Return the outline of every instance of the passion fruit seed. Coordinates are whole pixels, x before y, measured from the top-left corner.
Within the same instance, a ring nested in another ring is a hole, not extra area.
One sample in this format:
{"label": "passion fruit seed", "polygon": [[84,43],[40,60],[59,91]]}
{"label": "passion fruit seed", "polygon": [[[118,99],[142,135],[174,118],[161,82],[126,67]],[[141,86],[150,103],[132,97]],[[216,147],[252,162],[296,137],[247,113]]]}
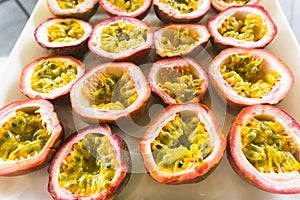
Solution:
{"label": "passion fruit seed", "polygon": [[274,70],[270,70],[266,73],[263,69],[264,59],[259,59],[247,54],[243,55],[232,54],[229,59],[230,60],[220,67],[220,70],[223,75],[224,80],[225,80],[231,85],[233,89],[237,91],[239,95],[249,98],[261,98],[265,94],[269,92],[275,84],[279,80],[281,76],[278,72]]}
{"label": "passion fruit seed", "polygon": [[164,171],[172,173],[187,169],[192,165],[196,164],[200,164],[213,150],[213,146],[210,145],[209,134],[196,116],[191,116],[191,115],[183,117],[183,112],[181,115],[177,114],[174,120],[170,121],[164,126],[159,134],[152,143],[151,146],[153,154],[155,161],[160,169]]}
{"label": "passion fruit seed", "polygon": [[42,150],[50,137],[51,133],[47,129],[46,123],[42,121],[42,117],[39,113],[39,110],[35,110],[31,112],[27,112],[19,110],[14,117],[10,118],[6,123],[4,123],[0,129],[0,157],[2,161],[11,160],[19,160],[28,158],[37,154]]}
{"label": "passion fruit seed", "polygon": [[160,71],[160,77],[158,85],[166,93],[171,97],[175,99],[177,103],[181,103],[190,102],[197,98],[201,93],[201,86],[203,82],[203,79],[200,79],[195,76],[191,71],[191,67],[193,67],[189,64],[184,64],[186,65],[179,66],[172,68],[161,68]]}
{"label": "passion fruit seed", "polygon": [[60,170],[58,180],[60,187],[70,191],[70,192],[79,196],[85,196],[90,195],[101,192],[105,189],[109,188],[112,180],[115,175],[117,163],[116,156],[114,152],[108,136],[90,133],[85,136],[82,140],[72,146],[72,150],[68,156],[65,159],[60,166]]}
{"label": "passion fruit seed", "polygon": [[53,90],[57,88],[60,88],[66,85],[76,78],[77,74],[77,70],[76,65],[68,61],[60,59],[56,59],[52,58],[54,59],[49,59],[42,61],[34,67],[34,70],[31,79],[31,86],[33,90],[39,92],[44,93],[48,93]]}
{"label": "passion fruit seed", "polygon": [[256,42],[263,38],[267,34],[268,30],[266,26],[264,25],[264,21],[262,17],[258,15],[247,14],[245,18],[240,18],[233,16],[228,17],[230,18],[225,19],[221,27],[218,28],[218,31],[222,36],[234,38],[239,40],[252,41]]}
{"label": "passion fruit seed", "polygon": [[299,152],[299,147],[293,141],[293,140],[280,122],[269,119],[264,116],[255,116],[250,119],[245,126],[243,126],[241,130],[241,134],[243,149],[242,149],[244,154],[251,164],[259,171],[265,173],[286,173],[294,171],[300,172],[300,164],[296,157]]}
{"label": "passion fruit seed", "polygon": [[119,53],[123,51],[128,50],[139,45],[144,43],[147,39],[147,35],[149,31],[149,30],[140,26],[124,22],[119,21],[108,25],[106,26],[102,29],[100,42],[102,50],[112,53]]}
{"label": "passion fruit seed", "polygon": [[97,108],[107,109],[122,110],[129,106],[137,99],[138,95],[136,91],[134,83],[127,72],[124,72],[120,77],[114,76],[116,75],[108,74],[104,73],[100,75],[95,75],[85,82],[85,86],[82,91],[84,95],[88,98],[92,107]]}
{"label": "passion fruit seed", "polygon": [[117,7],[123,11],[127,11],[125,12],[129,13],[133,12],[137,10],[143,6],[145,1],[143,0],[106,0],[109,2],[113,5]]}
{"label": "passion fruit seed", "polygon": [[163,30],[161,37],[161,41],[164,53],[171,53],[175,54],[179,53],[186,52],[190,49],[190,47],[194,46],[196,42],[200,39],[198,34],[197,34],[196,30],[178,27],[179,28],[167,28]]}
{"label": "passion fruit seed", "polygon": [[70,19],[68,20],[59,20],[48,27],[48,38],[49,42],[60,42],[67,43],[72,42],[78,40],[84,36],[85,31],[83,26],[75,19]]}
{"label": "passion fruit seed", "polygon": [[160,2],[171,6],[175,9],[176,9],[182,14],[187,14],[192,12],[198,9],[198,6],[199,0],[160,0]]}
{"label": "passion fruit seed", "polygon": [[235,3],[244,5],[248,3],[250,0],[221,0],[224,2],[229,4],[230,3]]}
{"label": "passion fruit seed", "polygon": [[72,9],[76,8],[79,4],[81,4],[87,0],[56,0],[58,4],[61,9]]}

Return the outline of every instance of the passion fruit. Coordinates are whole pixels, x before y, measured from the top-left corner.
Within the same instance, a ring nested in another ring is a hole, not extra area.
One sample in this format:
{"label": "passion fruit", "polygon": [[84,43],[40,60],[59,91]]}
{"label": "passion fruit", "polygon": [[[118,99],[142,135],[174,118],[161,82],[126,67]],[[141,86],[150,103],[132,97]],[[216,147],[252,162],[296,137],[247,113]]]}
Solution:
{"label": "passion fruit", "polygon": [[140,20],[130,17],[117,16],[115,17],[109,18],[97,24],[94,28],[90,38],[88,42],[88,46],[91,52],[100,57],[115,61],[131,61],[136,62],[140,58],[144,58],[149,52],[153,44],[154,34],[151,27],[147,24]]}
{"label": "passion fruit", "polygon": [[105,12],[112,16],[121,16],[132,17],[141,19],[145,17],[150,10],[152,4],[152,0],[130,0],[132,1],[124,0],[99,0],[99,3]]}
{"label": "passion fruit", "polygon": [[156,50],[156,54],[162,57],[171,57],[180,56],[195,55],[199,53],[206,45],[210,37],[210,35],[205,25],[199,24],[168,24],[155,32],[155,40],[154,42]]}
{"label": "passion fruit", "polygon": [[197,22],[207,13],[211,6],[211,0],[153,0],[153,5],[155,12],[156,16],[162,21],[165,23],[193,23]]}
{"label": "passion fruit", "polygon": [[82,118],[89,122],[95,122],[96,120],[100,122],[115,122],[124,118],[133,117],[133,118],[143,111],[151,95],[151,89],[143,73],[138,66],[129,62],[113,62],[111,63],[104,63],[94,67],[85,74],[74,84],[70,92],[71,105],[74,111]]}
{"label": "passion fruit", "polygon": [[254,5],[245,5],[243,6],[233,6],[221,12],[214,17],[209,20],[208,24],[208,28],[213,39],[213,44],[215,44],[217,49],[223,49],[227,47],[231,47],[258,48],[262,48],[268,45],[275,37],[277,33],[277,27],[269,14],[262,6]]}
{"label": "passion fruit", "polygon": [[38,44],[42,47],[48,50],[51,54],[60,55],[72,55],[78,57],[83,57],[84,53],[86,53],[88,49],[87,46],[87,41],[92,31],[92,27],[91,24],[85,21],[73,18],[49,18],[44,22],[40,23],[36,28],[34,32],[34,37]]}
{"label": "passion fruit", "polygon": [[235,6],[253,5],[256,5],[261,1],[259,0],[212,0],[212,5],[214,9],[218,11],[222,11],[230,7]]}
{"label": "passion fruit", "polygon": [[209,79],[207,74],[200,64],[193,59],[189,58],[167,58],[169,59],[164,59],[154,62],[152,66],[148,75],[148,81],[151,87],[152,91],[161,97],[165,103],[170,104],[179,104],[195,102],[199,102],[205,94],[208,88],[209,83]]}
{"label": "passion fruit", "polygon": [[61,17],[76,18],[85,20],[89,20],[96,12],[99,6],[98,1],[99,0],[75,0],[77,1],[71,0],[47,0],[47,6],[50,12],[57,17]]}
{"label": "passion fruit", "polygon": [[25,95],[30,98],[38,98],[52,100],[62,96],[70,92],[71,87],[76,81],[80,77],[84,74],[85,70],[85,65],[81,61],[74,58],[70,56],[45,56],[37,59],[25,66],[22,71],[20,79],[20,91]]}
{"label": "passion fruit", "polygon": [[183,104],[171,105],[164,110],[149,126],[140,142],[140,149],[145,167],[153,179],[160,183],[167,184],[179,184],[197,182],[205,178],[218,164],[222,158],[226,145],[226,139],[222,132],[211,111],[204,105],[196,103],[191,103],[187,104]]}
{"label": "passion fruit", "polygon": [[257,104],[276,104],[285,98],[292,87],[294,82],[294,76],[290,69],[283,61],[268,50],[258,49],[228,48],[220,53],[214,58],[209,66],[208,70],[211,81],[221,97],[224,97],[228,104],[232,106],[245,106]]}
{"label": "passion fruit", "polygon": [[46,100],[19,100],[9,104],[0,109],[0,161],[1,159],[0,168],[0,176],[11,176],[25,174],[35,171],[45,166],[52,157],[61,142],[63,135],[62,127],[52,104]]}
{"label": "passion fruit", "polygon": [[265,190],[269,192],[287,194],[300,193],[300,161],[299,157],[300,135],[300,126],[293,117],[283,110],[271,105],[254,105],[245,108],[239,113],[233,122],[228,138],[229,149],[227,152],[229,160],[233,168],[240,176],[244,178],[250,183],[261,189]]}
{"label": "passion fruit", "polygon": [[52,160],[49,169],[49,174],[48,191],[54,199],[102,199],[100,200],[112,199],[118,194],[127,183],[130,177],[130,168],[131,170],[130,156],[128,152],[126,143],[119,137],[111,132],[110,127],[105,124],[96,126],[87,127],[71,135],[65,143],[59,149]]}

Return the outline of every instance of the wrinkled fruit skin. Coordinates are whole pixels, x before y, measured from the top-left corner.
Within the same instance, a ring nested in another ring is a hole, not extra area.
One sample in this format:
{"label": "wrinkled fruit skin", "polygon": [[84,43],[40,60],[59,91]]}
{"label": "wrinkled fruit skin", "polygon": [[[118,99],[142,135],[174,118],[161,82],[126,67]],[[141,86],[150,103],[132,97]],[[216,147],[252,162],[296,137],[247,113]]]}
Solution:
{"label": "wrinkled fruit skin", "polygon": [[[52,160],[49,167],[48,172],[49,173],[48,190],[49,192],[54,199],[60,200],[64,199],[75,200],[94,199],[105,200],[112,199],[119,194],[129,181],[131,173],[131,160],[127,145],[123,139],[113,133],[112,132],[109,126],[105,124],[96,125],[84,128],[72,134],[64,143],[59,149]],[[86,135],[90,133],[100,135],[108,136],[112,145],[113,150],[117,155],[118,162],[117,166],[116,173],[110,186],[107,190],[103,190],[88,196],[76,195],[65,189],[59,187],[58,183],[58,179],[59,169],[60,165],[68,154],[72,151],[72,146],[82,140]]]}
{"label": "wrinkled fruit skin", "polygon": [[[295,145],[299,146],[300,136],[300,126],[293,117],[283,110],[274,106],[268,105],[254,105],[245,108],[237,115],[232,124],[232,126],[228,136],[228,142],[227,157],[231,165],[233,170],[242,178],[248,182],[256,187],[269,192],[281,194],[294,194],[300,192],[300,174],[296,171],[288,173],[284,173],[278,174],[274,172],[269,174],[258,171],[247,159],[243,153],[241,149],[241,143],[240,130],[251,117],[256,116],[269,116],[280,122],[291,136]],[[299,148],[298,151],[299,154]]]}
{"label": "wrinkled fruit skin", "polygon": [[225,10],[230,7],[233,6],[237,6],[252,5],[256,5],[261,1],[259,0],[251,0],[247,3],[246,4],[230,3],[226,3],[222,0],[212,0],[212,6],[215,10],[219,12]]}
{"label": "wrinkled fruit skin", "polygon": [[37,108],[40,109],[40,113],[44,121],[47,125],[47,130],[52,132],[50,137],[45,145],[38,154],[29,157],[25,159],[15,160],[6,162],[1,160],[0,169],[0,176],[13,176],[26,174],[37,170],[44,167],[52,157],[56,151],[64,137],[63,130],[62,126],[54,110],[53,105],[49,101],[36,99],[37,100],[21,100],[13,102],[1,108],[0,113],[0,128],[3,127],[4,123],[13,116],[15,116],[15,112],[21,110],[27,111],[33,108]]}
{"label": "wrinkled fruit skin", "polygon": [[[206,178],[215,169],[222,158],[226,147],[226,139],[221,130],[211,111],[207,107],[202,104],[194,103],[186,104],[171,105],[166,108],[149,126],[140,142],[140,149],[144,163],[146,169],[152,178],[158,182],[164,184],[178,184],[195,183],[200,181]],[[195,164],[191,165],[188,169],[174,173],[171,173],[160,170],[157,165],[152,153],[151,144],[159,133],[164,125],[171,120],[174,119],[174,114],[186,111],[195,113],[199,118],[204,125],[205,129],[209,129],[209,134],[213,135],[216,141],[210,141],[214,146],[212,152],[203,160],[202,164]]]}

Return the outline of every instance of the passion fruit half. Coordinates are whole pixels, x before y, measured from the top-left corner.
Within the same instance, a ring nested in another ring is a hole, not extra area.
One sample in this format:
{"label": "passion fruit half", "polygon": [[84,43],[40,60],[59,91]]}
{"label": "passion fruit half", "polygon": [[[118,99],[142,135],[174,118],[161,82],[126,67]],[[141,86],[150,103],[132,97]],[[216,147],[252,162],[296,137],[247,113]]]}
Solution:
{"label": "passion fruit half", "polygon": [[131,1],[125,0],[99,0],[99,3],[105,12],[112,16],[121,16],[132,17],[141,19],[145,17],[150,10],[152,4],[152,0],[129,0]]}
{"label": "passion fruit half", "polygon": [[76,18],[85,20],[89,20],[96,12],[99,6],[98,1],[99,0],[75,0],[77,1],[71,0],[47,0],[47,6],[50,12],[57,17],[63,17]]}
{"label": "passion fruit half", "polygon": [[87,45],[87,41],[92,31],[92,27],[91,24],[85,21],[73,18],[49,18],[44,22],[40,23],[36,28],[34,32],[34,37],[38,44],[42,47],[48,50],[51,54],[60,55],[72,55],[78,57],[82,57],[88,51]]}
{"label": "passion fruit half", "polygon": [[207,13],[211,6],[211,0],[153,0],[153,5],[155,12],[156,16],[162,21],[165,23],[193,23],[197,22]]}
{"label": "passion fruit half", "polygon": [[51,100],[55,99],[69,93],[71,87],[76,81],[80,77],[84,74],[85,70],[85,65],[81,61],[74,58],[70,56],[45,56],[37,59],[25,66],[22,71],[20,79],[20,90],[22,93],[30,98],[39,98]]}
{"label": "passion fruit half", "polygon": [[218,11],[222,11],[230,7],[235,6],[253,5],[256,5],[261,1],[259,0],[212,0],[212,5],[214,9]]}
{"label": "passion fruit half", "polygon": [[245,106],[257,104],[276,104],[285,98],[292,87],[294,82],[294,77],[289,67],[280,59],[268,50],[257,49],[228,48],[217,55],[212,61],[208,69],[210,80],[222,98],[223,96],[229,105],[234,106]]}
{"label": "passion fruit half", "polygon": [[65,143],[60,148],[52,160],[49,169],[49,174],[48,191],[54,199],[102,199],[100,200],[112,199],[118,194],[127,183],[130,177],[130,168],[131,170],[130,156],[128,152],[126,143],[119,137],[111,132],[110,127],[104,124],[96,126],[87,127],[71,135]]}
{"label": "passion fruit half", "polygon": [[209,20],[208,24],[208,28],[212,37],[217,49],[223,49],[231,46],[235,47],[254,48],[262,48],[268,45],[275,37],[277,33],[277,27],[269,14],[262,6],[254,5],[245,5],[243,6],[233,6],[221,12],[214,17]]}
{"label": "passion fruit half", "polygon": [[222,132],[211,111],[204,105],[196,103],[188,103],[190,104],[171,105],[164,110],[149,126],[140,142],[140,149],[145,167],[153,179],[164,184],[179,184],[197,182],[205,178],[218,164],[222,158],[226,145],[226,139]]}
{"label": "passion fruit half", "polygon": [[46,100],[19,100],[9,104],[0,109],[0,176],[11,176],[25,174],[35,171],[45,166],[52,157],[61,142],[63,135],[62,127],[52,104]]}
{"label": "passion fruit half", "polygon": [[73,86],[70,92],[71,105],[74,111],[85,120],[89,122],[94,122],[97,120],[100,122],[113,122],[129,117],[133,117],[133,118],[143,111],[151,95],[151,89],[143,73],[138,66],[129,62],[113,62],[111,63],[104,63],[94,67],[79,79]]}
{"label": "passion fruit half", "polygon": [[161,97],[165,103],[170,104],[181,104],[185,103],[198,102],[202,99],[206,92],[208,88],[209,83],[209,79],[207,74],[200,64],[193,59],[189,58],[167,58],[169,59],[164,59],[154,62],[152,66],[148,75],[148,81],[151,87],[152,91]]}
{"label": "passion fruit half", "polygon": [[140,58],[144,58],[149,52],[153,44],[154,34],[151,27],[147,24],[140,20],[130,17],[117,16],[115,17],[109,18],[97,24],[94,28],[90,38],[88,42],[88,46],[91,52],[100,57],[115,61],[131,61],[135,62]]}
{"label": "passion fruit half", "polygon": [[199,53],[206,45],[210,37],[210,35],[205,25],[199,24],[168,24],[155,32],[155,40],[154,42],[156,50],[156,54],[162,57],[173,57],[178,56],[195,55]]}
{"label": "passion fruit half", "polygon": [[271,105],[254,105],[243,109],[237,116],[233,122],[228,138],[229,149],[227,152],[228,158],[233,168],[240,176],[244,178],[250,183],[261,189],[274,193],[289,194],[296,193],[300,193],[300,161],[299,157],[300,153],[300,126],[293,117],[283,110]]}

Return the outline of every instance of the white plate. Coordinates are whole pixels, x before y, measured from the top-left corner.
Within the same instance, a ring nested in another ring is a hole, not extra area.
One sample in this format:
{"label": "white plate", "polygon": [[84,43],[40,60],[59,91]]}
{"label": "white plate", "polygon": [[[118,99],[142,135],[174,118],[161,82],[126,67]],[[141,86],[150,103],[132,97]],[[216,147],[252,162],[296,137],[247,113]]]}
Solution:
{"label": "white plate", "polygon": [[[178,199],[201,199],[205,200],[210,199],[250,200],[254,199],[265,200],[292,200],[300,199],[300,194],[296,195],[279,195],[266,192],[256,188],[248,184],[234,173],[229,164],[225,155],[216,170],[204,180],[196,184],[169,186],[171,185],[162,185],[154,181],[144,170],[138,148],[138,141],[145,127],[138,127],[135,123],[130,126],[121,128],[129,133],[120,135],[128,142],[133,161],[133,173],[128,184],[116,199],[129,200],[154,199],[158,200],[163,199],[177,200]],[[48,53],[35,42],[33,35],[34,30],[37,25],[52,16],[48,10],[45,1],[41,0],[37,5],[11,53],[7,61],[5,66],[0,69],[0,107],[1,107],[13,101],[26,98],[19,91],[18,85],[20,72],[24,65]],[[267,48],[289,65],[293,72],[295,77],[295,84],[289,95],[277,106],[286,110],[300,122],[300,106],[298,106],[300,90],[300,49],[277,1],[262,0],[261,3],[269,12],[278,27],[279,33],[273,41]],[[52,199],[47,190],[48,177],[47,167],[43,169],[30,174],[14,177],[0,177],[0,199],[11,200],[20,199],[24,200],[41,199]],[[226,136],[232,120],[237,113],[223,105],[211,90],[204,101],[214,112]],[[62,104],[56,106],[59,116],[62,120],[67,136],[74,130],[86,125],[76,118],[69,109],[65,112],[66,107]],[[196,59],[206,68],[214,55],[210,43],[206,48]],[[162,108],[154,98],[150,105],[150,117],[154,117]],[[90,68],[101,61],[91,54],[88,54],[84,61]],[[154,26],[162,25],[154,15],[153,10],[144,20]],[[100,8],[98,12],[91,20],[93,24],[107,17]],[[208,14],[201,22],[205,23],[210,16],[215,13],[211,10]],[[147,74],[147,65],[141,66]],[[128,132],[131,129],[136,129],[137,133]]]}

